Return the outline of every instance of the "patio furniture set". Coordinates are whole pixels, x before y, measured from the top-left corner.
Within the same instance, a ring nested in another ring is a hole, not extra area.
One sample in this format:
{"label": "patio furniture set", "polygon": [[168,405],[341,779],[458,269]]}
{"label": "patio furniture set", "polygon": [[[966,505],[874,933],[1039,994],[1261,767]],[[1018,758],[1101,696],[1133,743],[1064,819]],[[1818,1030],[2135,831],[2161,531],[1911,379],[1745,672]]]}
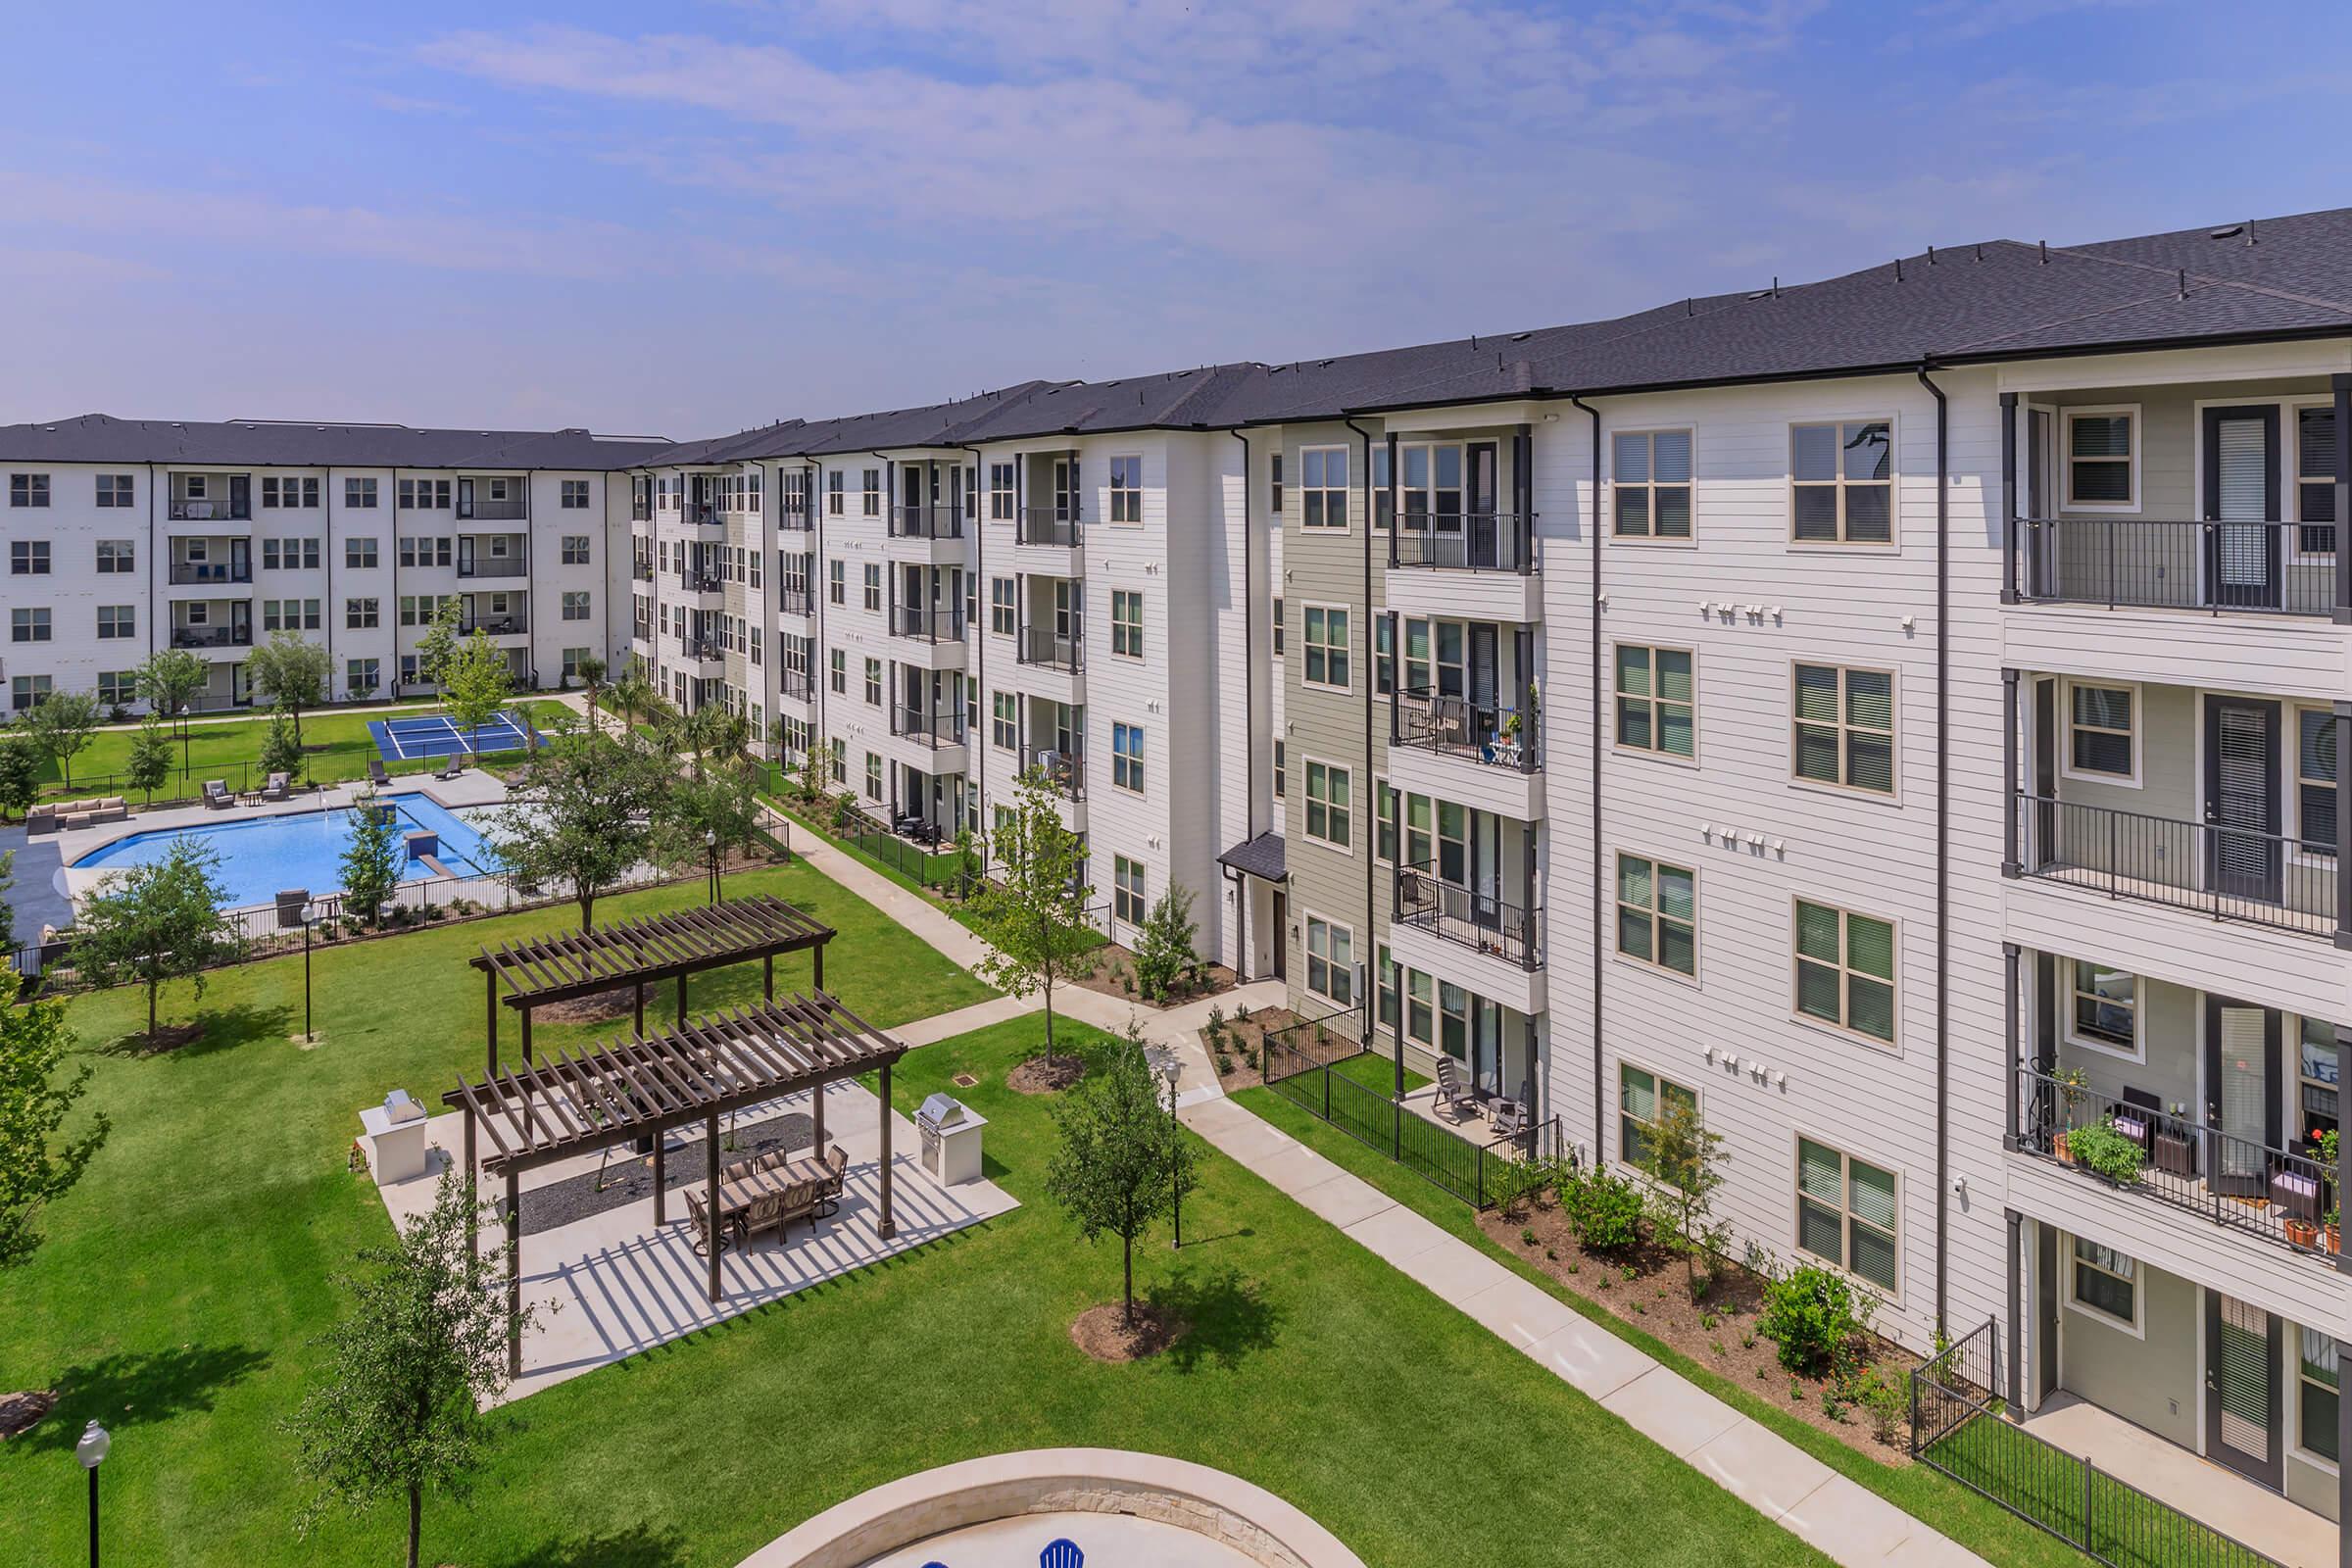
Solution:
{"label": "patio furniture set", "polygon": [[1483,1112],[1490,1116],[1493,1135],[1497,1140],[1521,1136],[1529,1128],[1525,1100],[1497,1097],[1482,1102],[1472,1088],[1464,1082],[1452,1057],[1441,1056],[1437,1063],[1436,1096],[1439,1103],[1451,1112],[1457,1122],[1475,1119]]}
{"label": "patio furniture set", "polygon": [[34,806],[26,812],[25,823],[27,836],[107,824],[127,819],[129,812],[124,797],[108,797]]}
{"label": "patio furniture set", "polygon": [[[835,1144],[823,1159],[777,1151],[721,1167],[717,1198],[720,1246],[744,1249],[764,1230],[775,1229],[780,1243],[788,1245],[790,1228],[795,1220],[827,1218],[837,1212],[846,1178],[848,1155]],[[686,1197],[697,1250],[708,1256],[712,1232],[705,1196],[688,1189]]]}
{"label": "patio furniture set", "polygon": [[211,809],[224,809],[239,804],[241,800],[247,803],[282,802],[291,799],[292,787],[290,773],[279,771],[270,773],[263,789],[243,797],[230,789],[225,779],[207,780],[203,786],[204,805]]}

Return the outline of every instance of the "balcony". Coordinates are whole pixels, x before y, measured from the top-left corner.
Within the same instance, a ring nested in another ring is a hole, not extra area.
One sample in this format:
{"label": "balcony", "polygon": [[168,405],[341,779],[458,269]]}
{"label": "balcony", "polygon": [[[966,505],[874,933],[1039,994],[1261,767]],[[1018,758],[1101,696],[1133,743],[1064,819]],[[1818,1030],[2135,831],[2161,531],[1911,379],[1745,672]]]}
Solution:
{"label": "balcony", "polygon": [[470,613],[461,616],[460,631],[462,635],[470,635],[477,630],[494,637],[518,634],[527,631],[527,618],[524,612],[518,611],[499,613]]}
{"label": "balcony", "polygon": [[706,571],[684,570],[677,573],[678,588],[684,594],[718,594],[724,591],[724,581],[715,574]]}
{"label": "balcony", "polygon": [[168,518],[173,521],[220,520],[250,520],[252,515],[250,498],[197,499],[175,496],[169,501]]}
{"label": "balcony", "polygon": [[716,525],[723,523],[723,514],[714,503],[691,503],[681,509],[681,520],[690,526]]}
{"label": "balcony", "polygon": [[783,531],[808,532],[814,528],[813,512],[805,501],[796,502],[788,498],[781,506],[778,520],[778,528]]}
{"label": "balcony", "polygon": [[469,561],[461,560],[456,568],[459,578],[520,578],[528,575],[529,567],[526,560],[519,557],[507,558],[486,558]]}
{"label": "balcony", "polygon": [[1534,710],[1434,693],[1427,688],[1398,689],[1392,695],[1392,747],[1424,751],[1510,771],[1532,773],[1542,768],[1540,731]]}
{"label": "balcony", "polygon": [[679,642],[682,654],[687,661],[699,662],[720,662],[724,660],[727,649],[716,638],[680,635]]}
{"label": "balcony", "polygon": [[1057,669],[1071,673],[1081,672],[1084,665],[1084,648],[1082,639],[1057,633],[1052,627],[1032,625],[1023,629],[1016,643],[1017,660],[1021,663]]}
{"label": "balcony", "polygon": [[939,749],[962,746],[965,736],[965,714],[960,708],[928,710],[905,704],[897,704],[891,710],[892,734],[928,748]]}
{"label": "balcony", "polygon": [[2085,805],[2019,789],[2014,795],[2012,825],[2018,850],[2018,874],[2082,888],[2112,899],[2136,900],[2183,909],[2217,920],[2238,921],[2323,938],[2337,934],[2339,903],[2348,871],[2327,846],[2313,845],[2251,828],[2179,820]]}
{"label": "balcony", "polygon": [[1533,514],[1479,513],[1454,514],[1407,513],[1390,532],[1390,566],[1398,567],[1531,574],[1539,569]]}
{"label": "balcony", "polygon": [[1085,760],[1083,757],[1052,749],[1032,750],[1025,758],[1025,768],[1043,779],[1054,792],[1071,803],[1083,803],[1086,799]]}
{"label": "balcony", "polygon": [[1049,506],[1021,508],[1017,528],[1017,541],[1020,545],[1044,548],[1074,549],[1083,547],[1084,524],[1065,508]]}
{"label": "balcony", "polygon": [[251,646],[252,630],[249,625],[233,626],[196,626],[178,625],[172,629],[172,646],[180,649],[201,650]]}
{"label": "balcony", "polygon": [[2012,520],[2006,567],[2011,596],[2018,603],[2193,611],[2214,614],[2267,614],[2352,619],[2352,557],[2336,551],[2336,525],[2278,521],[2188,521],[2125,518],[2020,518]]}
{"label": "balcony", "polygon": [[188,586],[225,584],[244,584],[252,582],[251,563],[198,563],[172,562],[170,570],[170,583],[173,586]]}
{"label": "balcony", "polygon": [[965,620],[960,603],[948,607],[926,607],[894,603],[891,608],[890,628],[893,636],[923,643],[962,643],[965,631]]}
{"label": "balcony", "polygon": [[813,701],[815,690],[815,681],[811,671],[805,668],[788,667],[780,672],[779,691],[783,696],[804,701]]}
{"label": "balcony", "polygon": [[963,536],[964,514],[960,507],[950,505],[897,505],[890,509],[887,527],[889,537],[896,539],[951,540],[959,539]]}
{"label": "balcony", "polygon": [[815,599],[813,593],[806,586],[783,586],[776,591],[776,607],[779,613],[806,617],[814,613]]}
{"label": "balcony", "polygon": [[460,520],[522,520],[528,516],[525,501],[517,497],[505,500],[480,499],[467,504],[462,501],[455,513]]}
{"label": "balcony", "polygon": [[1541,911],[1441,879],[1432,864],[1399,866],[1394,876],[1395,923],[1429,933],[1448,944],[1493,957],[1530,973],[1544,967],[1539,929]]}
{"label": "balcony", "polygon": [[649,563],[639,562],[632,564],[631,577],[636,581],[652,584],[655,580],[655,569]]}

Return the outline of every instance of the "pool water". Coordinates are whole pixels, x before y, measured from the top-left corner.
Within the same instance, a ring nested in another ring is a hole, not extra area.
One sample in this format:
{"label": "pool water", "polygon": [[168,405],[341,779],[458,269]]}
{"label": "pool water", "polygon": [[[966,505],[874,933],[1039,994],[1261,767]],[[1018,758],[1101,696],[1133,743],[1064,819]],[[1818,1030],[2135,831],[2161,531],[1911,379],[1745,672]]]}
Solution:
{"label": "pool water", "polygon": [[[339,889],[342,859],[353,839],[354,812],[346,808],[131,834],[95,850],[75,862],[76,869],[101,870],[160,861],[174,839],[191,838],[208,844],[220,854],[219,878],[228,891],[224,908],[270,904],[280,890],[306,889],[316,895]],[[397,832],[429,831],[439,834],[438,861],[458,875],[494,874],[498,867],[481,808],[456,813],[418,793],[387,798],[399,813]],[[403,881],[423,880],[434,874],[421,861],[404,858],[401,873]]]}

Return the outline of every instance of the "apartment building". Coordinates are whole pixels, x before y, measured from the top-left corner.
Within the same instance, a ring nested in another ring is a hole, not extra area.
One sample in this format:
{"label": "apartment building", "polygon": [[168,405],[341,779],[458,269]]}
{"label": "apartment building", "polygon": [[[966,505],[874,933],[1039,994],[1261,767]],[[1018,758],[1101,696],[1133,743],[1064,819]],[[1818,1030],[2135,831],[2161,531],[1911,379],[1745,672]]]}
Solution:
{"label": "apartment building", "polygon": [[[103,686],[164,635],[222,648],[216,701],[238,701],[237,636],[297,614],[362,678],[398,679],[407,596],[468,591],[486,563],[523,559],[517,672],[554,685],[574,647],[631,654],[681,706],[725,703],[791,762],[815,750],[835,784],[892,820],[985,828],[1024,773],[1042,772],[1084,840],[1105,925],[1127,935],[1169,886],[1192,891],[1204,954],[1288,985],[1295,1010],[1530,1106],[1587,1159],[1631,1164],[1662,1101],[1695,1102],[1731,1156],[1721,1202],[1744,1244],[1843,1270],[1881,1300],[1880,1327],[1914,1348],[1997,1322],[2005,1391],[2030,1411],[2087,1405],[2331,1516],[2345,1492],[2336,1355],[2352,1301],[2326,1225],[2347,1172],[2323,1163],[2352,1009],[2352,829],[2336,803],[2352,713],[2352,212],[2056,249],[2002,241],[1929,252],[1826,282],[1678,302],[1618,319],[1289,365],[1233,365],[1100,383],[1033,381],[958,402],[676,443],[303,426],[160,426],[92,419],[0,431],[11,485],[12,624],[4,670],[21,705],[43,686]],[[2071,1133],[2110,1122],[2143,1152],[2139,1183],[2104,1184],[2072,1157]],[[381,576],[376,624],[352,624],[347,603]],[[598,519],[584,564],[567,518]]]}

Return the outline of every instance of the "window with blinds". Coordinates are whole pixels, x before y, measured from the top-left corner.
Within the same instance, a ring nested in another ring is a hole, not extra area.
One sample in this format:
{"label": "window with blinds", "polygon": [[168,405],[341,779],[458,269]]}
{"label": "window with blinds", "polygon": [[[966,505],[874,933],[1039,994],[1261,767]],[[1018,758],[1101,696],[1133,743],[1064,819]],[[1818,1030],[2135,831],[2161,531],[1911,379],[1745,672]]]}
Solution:
{"label": "window with blinds", "polygon": [[2134,690],[2130,687],[2070,683],[2069,735],[2069,772],[2127,782],[2136,782],[2136,762],[2133,727]]}
{"label": "window with blinds", "polygon": [[2340,793],[2340,763],[2337,747],[2338,726],[2330,710],[2305,707],[2296,712],[2295,790],[2299,842],[2306,853],[2331,857],[2336,854]]}
{"label": "window with blinds", "polygon": [[1615,744],[1622,749],[1654,753],[1687,760],[1695,757],[1695,726],[1693,654],[1684,650],[1618,645],[1615,663],[1616,714]]}
{"label": "window with blinds", "polygon": [[2066,416],[2067,469],[2067,506],[2071,509],[2129,509],[2136,506],[2136,410],[2120,409],[2069,412]]}
{"label": "window with blinds", "polygon": [[2334,495],[2335,469],[2335,417],[2331,405],[2297,410],[2295,440],[2296,466],[2296,515],[2300,522],[2298,546],[2300,554],[2332,554],[2336,547]]}
{"label": "window with blinds", "polygon": [[1795,425],[1791,427],[1791,535],[1795,542],[1813,544],[1891,544],[1891,425],[1886,420]]}
{"label": "window with blinds", "polygon": [[1614,533],[1621,538],[1683,541],[1692,537],[1692,488],[1691,432],[1686,429],[1649,432],[1621,432],[1612,437],[1614,516]]}
{"label": "window with blinds", "polygon": [[1655,1126],[1662,1102],[1678,1102],[1695,1112],[1698,1102],[1696,1091],[1628,1063],[1620,1063],[1620,1158],[1626,1165],[1642,1166],[1649,1155],[1648,1134]]}
{"label": "window with blinds", "polygon": [[1793,666],[1792,769],[1795,777],[1806,781],[1885,794],[1894,792],[1894,684],[1892,672],[1802,663]]}
{"label": "window with blinds", "polygon": [[2136,1260],[2108,1248],[2079,1237],[2073,1240],[2073,1298],[2076,1304],[2117,1320],[2125,1327],[2136,1330]]}
{"label": "window with blinds", "polygon": [[1898,1291],[1897,1181],[1894,1173],[1853,1158],[1829,1146],[1800,1138],[1798,1146],[1796,1246],[1801,1250],[1890,1293]]}
{"label": "window with blinds", "polygon": [[1626,956],[1688,976],[1695,976],[1695,879],[1693,871],[1633,855],[1618,855],[1617,950]]}
{"label": "window with blinds", "polygon": [[2331,1462],[2339,1462],[2337,1415],[2340,1387],[2337,1344],[2333,1338],[2315,1329],[2299,1329],[2298,1371],[2298,1442],[2303,1450]]}
{"label": "window with blinds", "polygon": [[1797,1012],[1887,1045],[1896,1039],[1895,928],[1891,921],[1846,911],[1827,905],[1799,900],[1794,908],[1794,1000]]}

